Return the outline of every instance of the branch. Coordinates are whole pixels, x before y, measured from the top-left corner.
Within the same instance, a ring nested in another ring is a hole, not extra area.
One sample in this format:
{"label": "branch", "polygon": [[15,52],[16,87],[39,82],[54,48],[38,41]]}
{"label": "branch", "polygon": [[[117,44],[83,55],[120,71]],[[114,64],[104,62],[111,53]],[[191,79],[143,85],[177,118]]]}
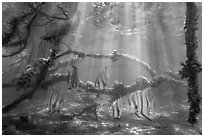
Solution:
{"label": "branch", "polygon": [[24,21],[26,17],[27,17],[33,14],[33,12],[29,12],[29,13],[22,15],[23,16],[13,18],[9,23],[9,24],[11,27],[11,31],[7,33],[4,33],[2,39],[2,46],[7,46],[8,44],[14,36],[14,35],[17,31],[19,23]]}
{"label": "branch", "polygon": [[153,77],[155,77],[157,75],[155,71],[146,63],[142,61],[139,60],[139,59],[129,56],[126,54],[122,54],[120,55],[122,59],[128,60],[139,64],[148,72],[149,72],[149,74]]}
{"label": "branch", "polygon": [[164,74],[169,76],[169,77],[173,78],[177,80],[181,80],[181,77],[179,77],[179,72],[173,72],[169,70],[167,71],[165,71]]}
{"label": "branch", "polygon": [[42,27],[46,25],[52,21],[49,20],[47,21],[43,24],[32,24],[32,26]]}
{"label": "branch", "polygon": [[68,20],[69,18],[66,12],[62,7],[58,5],[58,7],[62,12],[64,16],[65,14],[65,18],[58,17],[49,15],[36,8],[32,7],[32,9],[37,10],[35,11],[39,12],[40,15],[45,17],[48,21],[47,21],[43,24],[34,24],[31,26],[38,26],[39,27],[40,26],[41,27],[46,25],[55,19],[60,20]]}
{"label": "branch", "polygon": [[[27,44],[27,39],[26,39],[22,41],[18,41],[21,43],[22,42],[24,44],[23,47],[22,47],[16,51],[11,53],[7,55],[2,55],[2,57],[10,57],[16,55],[20,53],[26,48]],[[17,45],[20,43],[16,42],[18,43],[14,43],[11,45]]]}
{"label": "branch", "polygon": [[80,61],[82,59],[78,57],[77,58],[69,59],[65,61],[62,61],[58,62],[56,67],[51,69],[50,71],[49,69],[49,74],[52,74],[58,70],[59,68],[66,67],[69,65],[74,65]]}
{"label": "branch", "polygon": [[57,6],[61,11],[67,20],[68,18],[69,20],[68,14],[67,16],[67,11],[61,6],[57,5]]}
{"label": "branch", "polygon": [[68,51],[61,53],[56,56],[56,58],[59,58],[65,55],[71,54],[75,54],[82,58],[87,57],[99,58],[99,59],[103,58],[107,58],[112,60],[114,62],[118,60],[118,59],[122,59],[131,61],[137,63],[143,67],[144,67],[145,70],[153,77],[155,77],[157,75],[155,71],[146,63],[142,61],[141,61],[138,59],[130,56],[126,54],[120,54],[116,52],[118,51],[114,50],[111,54],[107,55],[95,54],[88,54],[84,52],[80,51],[77,51],[70,48]]}
{"label": "branch", "polygon": [[60,6],[57,7],[62,11],[63,15],[65,15],[64,19],[63,17],[54,16],[47,14],[40,10],[36,8],[35,10],[37,10],[39,14],[40,14],[49,20],[49,21],[54,20],[68,20],[69,18],[65,10]]}
{"label": "branch", "polygon": [[48,89],[49,86],[57,83],[61,81],[67,81],[68,78],[69,80],[69,76],[65,74],[61,74],[55,73],[57,74],[49,75],[49,80],[43,81],[40,87],[42,89]]}
{"label": "branch", "polygon": [[2,57],[10,57],[18,54],[24,50],[26,48],[27,44],[27,40],[30,35],[30,29],[32,24],[35,20],[38,14],[36,13],[29,22],[26,26],[27,32],[26,37],[22,40],[9,44],[9,47],[15,46],[21,44],[19,45],[24,44],[23,47],[21,47],[18,51],[11,53],[7,55],[2,55]]}
{"label": "branch", "polygon": [[[23,51],[26,47],[27,45],[27,41],[30,35],[30,29],[33,23],[39,14],[40,12],[41,14],[40,10],[41,8],[45,3],[42,3],[44,2],[38,4],[32,3],[28,3],[28,5],[31,9],[31,12],[28,13],[20,17],[14,18],[11,22],[12,27],[11,32],[8,33],[3,36],[3,45],[9,47],[15,47],[19,45],[24,45],[21,48],[14,52],[7,55],[3,55],[2,57],[10,57],[18,54]],[[27,33],[24,39],[22,40],[20,40],[16,42],[9,43],[13,37],[16,32],[17,32],[19,23],[24,21],[26,17],[32,15],[33,13],[34,15],[28,23],[25,28],[27,31]],[[50,21],[46,22],[49,23],[49,22]]]}

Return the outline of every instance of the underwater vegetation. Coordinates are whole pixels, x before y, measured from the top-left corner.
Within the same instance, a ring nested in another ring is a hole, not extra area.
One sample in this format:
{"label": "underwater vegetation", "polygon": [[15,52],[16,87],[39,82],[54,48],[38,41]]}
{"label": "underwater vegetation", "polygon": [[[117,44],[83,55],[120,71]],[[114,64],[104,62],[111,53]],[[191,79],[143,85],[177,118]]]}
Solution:
{"label": "underwater vegetation", "polygon": [[2,103],[2,135],[84,135],[88,134],[101,135],[127,135],[132,134],[165,135],[193,135],[202,134],[202,107],[201,103],[202,89],[201,67],[202,57],[202,29],[202,3],[189,2],[185,3],[169,3],[151,2],[147,3],[137,2],[42,2],[15,2],[11,3],[3,2],[2,7]]}

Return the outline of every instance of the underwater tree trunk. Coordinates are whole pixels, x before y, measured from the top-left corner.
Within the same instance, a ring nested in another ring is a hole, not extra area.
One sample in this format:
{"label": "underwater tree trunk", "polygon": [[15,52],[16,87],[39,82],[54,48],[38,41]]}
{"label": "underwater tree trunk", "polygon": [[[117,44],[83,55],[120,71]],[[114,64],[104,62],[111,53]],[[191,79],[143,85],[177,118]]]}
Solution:
{"label": "underwater tree trunk", "polygon": [[197,28],[197,21],[198,17],[197,12],[197,6],[195,3],[191,2],[187,2],[186,5],[186,16],[184,29],[185,31],[185,37],[186,53],[187,59],[185,63],[181,63],[181,64],[183,67],[181,71],[179,73],[181,74],[182,78],[186,78],[188,81],[188,100],[190,104],[190,106],[188,122],[192,124],[192,125],[196,123],[197,121],[196,117],[197,115],[200,111],[200,107],[199,105],[201,101],[201,98],[198,92],[198,80],[197,75],[200,71],[201,73],[201,64],[198,62],[196,54],[196,50],[198,46],[196,34]]}

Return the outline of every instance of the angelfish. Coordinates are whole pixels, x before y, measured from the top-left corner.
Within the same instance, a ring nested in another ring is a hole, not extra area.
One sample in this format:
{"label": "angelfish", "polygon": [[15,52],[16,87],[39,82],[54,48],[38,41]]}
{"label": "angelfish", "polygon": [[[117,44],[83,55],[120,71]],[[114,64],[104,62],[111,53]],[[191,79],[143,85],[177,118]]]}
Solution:
{"label": "angelfish", "polygon": [[49,99],[49,107],[48,114],[50,114],[50,115],[56,112],[58,112],[58,114],[59,114],[61,110],[64,105],[64,100],[62,95],[59,91],[52,89],[52,91],[51,95]]}
{"label": "angelfish", "polygon": [[105,88],[107,84],[108,78],[107,70],[107,66],[106,66],[103,71],[99,73],[95,81],[95,86],[99,88],[100,88],[101,83],[104,89]]}

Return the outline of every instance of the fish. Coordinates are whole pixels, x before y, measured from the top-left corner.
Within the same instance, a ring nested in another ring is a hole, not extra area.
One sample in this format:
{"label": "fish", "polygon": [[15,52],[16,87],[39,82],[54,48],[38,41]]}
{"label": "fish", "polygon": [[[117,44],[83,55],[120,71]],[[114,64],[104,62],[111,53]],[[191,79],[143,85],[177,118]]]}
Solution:
{"label": "fish", "polygon": [[62,95],[59,91],[52,89],[52,91],[51,95],[49,99],[49,107],[48,114],[50,115],[56,113],[54,112],[58,112],[58,114],[59,114],[61,110],[64,105],[64,99]]}

